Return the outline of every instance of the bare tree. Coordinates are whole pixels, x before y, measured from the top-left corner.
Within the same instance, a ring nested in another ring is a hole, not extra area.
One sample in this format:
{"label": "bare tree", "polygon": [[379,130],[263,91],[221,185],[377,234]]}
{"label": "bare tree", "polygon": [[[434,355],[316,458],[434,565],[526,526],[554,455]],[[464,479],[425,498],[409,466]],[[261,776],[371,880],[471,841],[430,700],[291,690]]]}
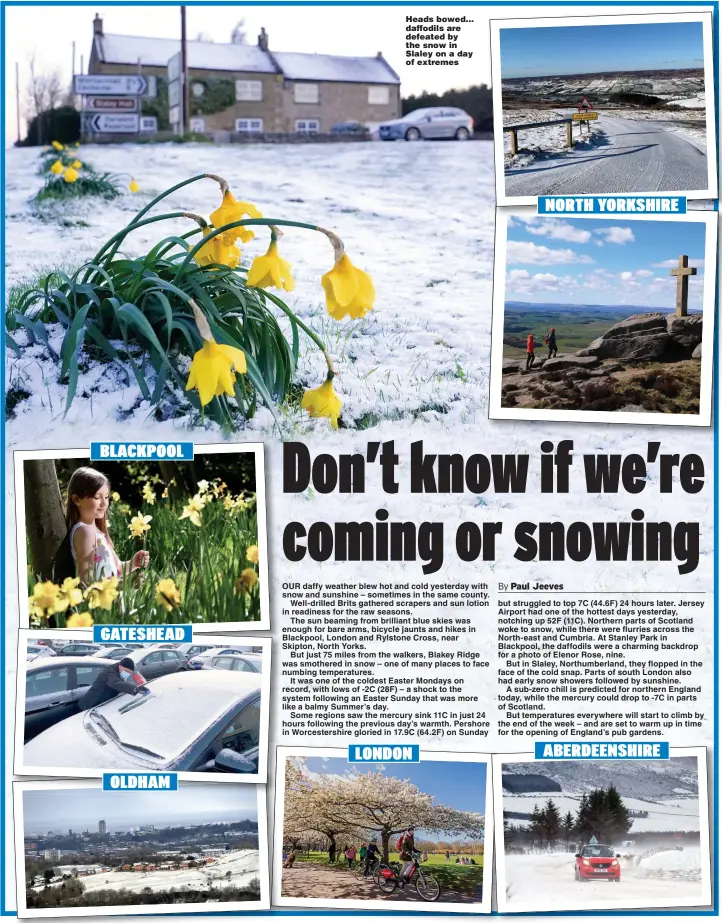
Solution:
{"label": "bare tree", "polygon": [[28,58],[29,72],[29,78],[26,90],[26,116],[29,122],[38,117],[38,125],[39,143],[44,144],[42,118],[45,113],[51,111],[63,102],[66,91],[63,86],[61,75],[58,69],[43,71],[39,66],[36,59],[36,52],[34,51]]}
{"label": "bare tree", "polygon": [[231,43],[236,44],[247,44],[247,34],[245,28],[245,23],[244,19],[240,19],[231,32]]}

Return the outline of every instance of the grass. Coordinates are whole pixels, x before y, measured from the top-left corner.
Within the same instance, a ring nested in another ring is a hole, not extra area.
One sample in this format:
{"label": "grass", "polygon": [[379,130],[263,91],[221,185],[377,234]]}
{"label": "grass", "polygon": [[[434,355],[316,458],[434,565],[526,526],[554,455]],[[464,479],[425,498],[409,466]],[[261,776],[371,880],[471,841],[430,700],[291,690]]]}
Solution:
{"label": "grass", "polygon": [[[159,497],[154,504],[143,503],[140,509],[131,509],[121,501],[110,505],[109,532],[120,561],[130,561],[136,552],[145,550],[151,555],[148,568],[123,578],[121,595],[109,609],[95,608],[92,613],[97,624],[133,624],[222,623],[259,621],[261,616],[259,583],[246,591],[240,581],[242,571],[252,569],[257,575],[257,568],[247,557],[247,548],[257,545],[258,535],[255,497],[248,495],[246,504],[229,510],[224,495],[213,497],[210,493],[202,495],[209,498],[200,513],[201,525],[197,526],[188,518],[181,518],[187,500],[173,501]],[[158,581],[169,578],[173,580],[180,594],[180,604],[170,610],[156,599]],[[139,514],[152,517],[145,540],[131,537],[129,527],[131,518]],[[64,627],[69,611],[55,616],[58,627]],[[31,616],[31,627],[44,627],[45,621]],[[36,582],[31,576],[28,588],[29,595]]]}
{"label": "grass", "polygon": [[634,307],[614,308],[587,306],[572,310],[562,305],[523,305],[511,302],[505,306],[504,320],[503,353],[504,358],[519,358],[526,354],[526,338],[529,333],[534,333],[538,353],[546,349],[542,339],[551,327],[555,328],[559,352],[570,353],[589,346],[592,341],[603,334],[615,324],[635,313]]}

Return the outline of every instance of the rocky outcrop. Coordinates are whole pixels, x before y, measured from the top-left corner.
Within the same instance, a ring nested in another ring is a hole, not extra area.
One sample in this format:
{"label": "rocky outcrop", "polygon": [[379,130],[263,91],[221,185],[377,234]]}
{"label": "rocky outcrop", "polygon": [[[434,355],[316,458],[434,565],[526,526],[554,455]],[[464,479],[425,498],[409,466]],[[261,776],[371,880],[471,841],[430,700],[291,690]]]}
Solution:
{"label": "rocky outcrop", "polygon": [[546,360],[541,368],[542,372],[562,372],[577,368],[591,369],[599,364],[599,358],[593,355],[585,356],[577,354],[570,354]]}
{"label": "rocky outcrop", "polygon": [[702,341],[702,314],[682,317],[660,313],[634,315],[616,324],[584,349],[577,352],[578,356],[606,359],[614,358],[631,361],[677,361],[692,357],[695,349]]}

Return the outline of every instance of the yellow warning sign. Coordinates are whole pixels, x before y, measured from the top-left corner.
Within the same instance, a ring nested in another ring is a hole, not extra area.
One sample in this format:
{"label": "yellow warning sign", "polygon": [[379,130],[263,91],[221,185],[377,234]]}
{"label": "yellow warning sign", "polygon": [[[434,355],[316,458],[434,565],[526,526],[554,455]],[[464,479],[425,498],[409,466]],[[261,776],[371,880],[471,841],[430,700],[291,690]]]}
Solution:
{"label": "yellow warning sign", "polygon": [[598,113],[593,111],[581,111],[583,112],[572,113],[572,120],[594,120],[598,119]]}

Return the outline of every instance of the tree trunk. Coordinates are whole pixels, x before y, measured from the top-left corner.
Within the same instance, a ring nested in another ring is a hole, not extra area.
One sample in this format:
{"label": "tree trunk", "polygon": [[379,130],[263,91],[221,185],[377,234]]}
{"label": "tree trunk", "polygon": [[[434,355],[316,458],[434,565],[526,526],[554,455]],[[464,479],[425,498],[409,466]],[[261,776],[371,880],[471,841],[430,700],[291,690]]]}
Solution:
{"label": "tree trunk", "polygon": [[182,499],[184,493],[183,488],[184,483],[182,474],[178,465],[175,461],[159,460],[159,469],[162,477],[168,489],[169,497],[174,500],[178,500]]}
{"label": "tree trunk", "polygon": [[389,840],[391,835],[391,831],[382,831],[381,834],[382,844],[383,862],[388,864],[389,860]]}
{"label": "tree trunk", "polygon": [[53,561],[58,548],[65,537],[67,530],[60,489],[53,460],[26,460],[24,464],[24,476],[26,531],[29,545],[29,561],[33,575],[42,580],[51,579]]}

